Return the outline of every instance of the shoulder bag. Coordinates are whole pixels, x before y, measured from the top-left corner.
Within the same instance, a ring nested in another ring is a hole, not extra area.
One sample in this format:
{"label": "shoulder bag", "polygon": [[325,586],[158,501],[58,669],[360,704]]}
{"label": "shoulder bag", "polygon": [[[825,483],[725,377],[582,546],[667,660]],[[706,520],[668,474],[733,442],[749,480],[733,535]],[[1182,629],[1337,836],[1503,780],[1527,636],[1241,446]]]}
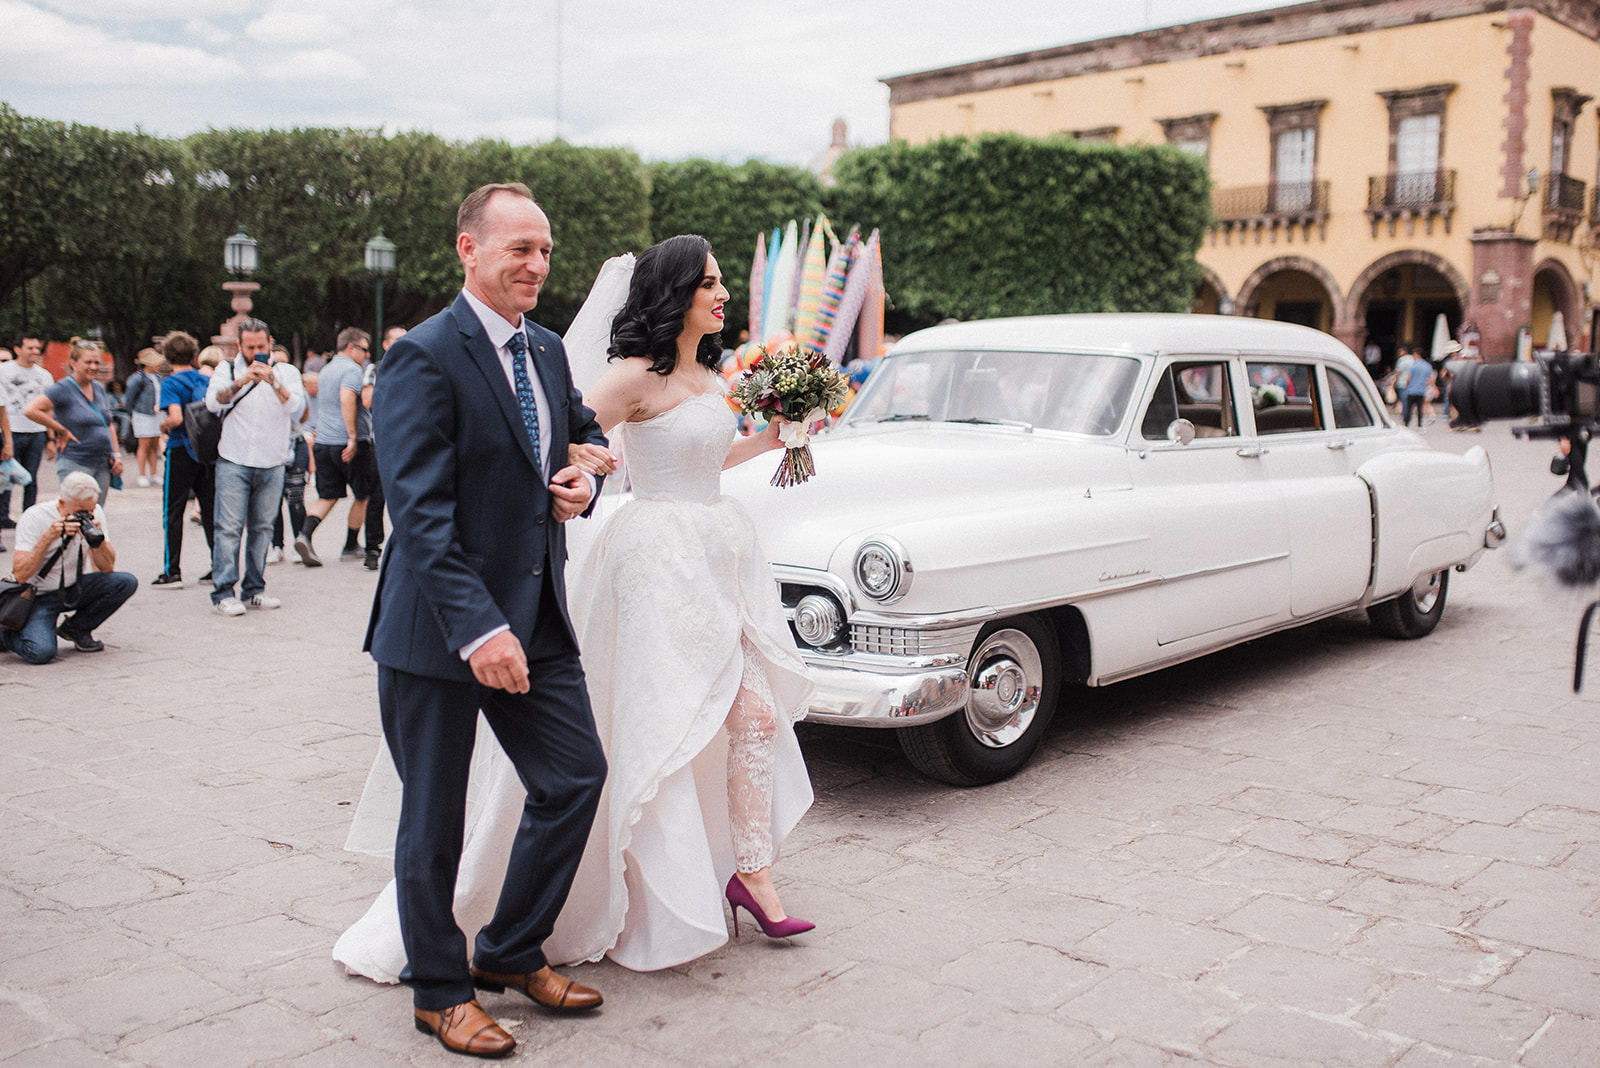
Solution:
{"label": "shoulder bag", "polygon": [[[0,578],[0,629],[19,631],[25,626],[31,614],[36,587],[35,582],[19,582],[10,577]],[[46,574],[56,563],[64,552],[66,545],[62,545],[49,557],[38,571],[38,575]]]}
{"label": "shoulder bag", "polygon": [[[211,412],[203,398],[184,405],[183,412],[184,429],[196,458],[203,463],[215,463],[219,458],[219,448],[223,422],[253,386],[253,382],[245,385],[227,408],[220,414]],[[233,380],[231,365],[229,371],[231,384]]]}

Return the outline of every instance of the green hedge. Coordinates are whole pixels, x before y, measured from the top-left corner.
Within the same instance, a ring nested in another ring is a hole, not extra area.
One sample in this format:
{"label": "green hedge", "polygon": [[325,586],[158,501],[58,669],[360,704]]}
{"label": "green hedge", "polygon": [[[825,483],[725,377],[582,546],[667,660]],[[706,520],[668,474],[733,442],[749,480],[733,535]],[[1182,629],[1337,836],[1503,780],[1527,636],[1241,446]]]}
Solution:
{"label": "green hedge", "polygon": [[915,146],[900,142],[848,152],[834,167],[837,184],[827,197],[834,217],[882,229],[884,270],[890,297],[901,312],[926,321],[1069,312],[1187,310],[1200,276],[1195,256],[1209,220],[1208,178],[1202,162],[1167,147],[1113,147],[1060,138],[1040,140],[996,133],[973,138],[950,138]]}

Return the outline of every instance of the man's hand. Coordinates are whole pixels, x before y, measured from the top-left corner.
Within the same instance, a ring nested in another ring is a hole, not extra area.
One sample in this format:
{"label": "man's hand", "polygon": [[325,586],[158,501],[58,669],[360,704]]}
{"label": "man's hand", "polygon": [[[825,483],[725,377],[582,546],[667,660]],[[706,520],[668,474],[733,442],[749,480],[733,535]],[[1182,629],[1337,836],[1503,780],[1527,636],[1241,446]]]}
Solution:
{"label": "man's hand", "polygon": [[479,684],[513,693],[521,694],[529,692],[529,677],[525,652],[511,631],[502,631],[488,640],[470,656],[468,662]]}
{"label": "man's hand", "polygon": [[13,448],[12,443],[9,439],[0,445],[0,464],[13,458]]}
{"label": "man's hand", "polygon": [[252,362],[247,366],[244,374],[236,385],[241,385],[247,382],[266,382],[274,377],[269,364]]}
{"label": "man's hand", "polygon": [[119,477],[123,472],[124,467],[123,462],[120,456],[114,456],[111,460],[110,467],[110,473]]}
{"label": "man's hand", "polygon": [[592,495],[588,479],[579,467],[569,465],[558,472],[548,487],[552,497],[552,511],[558,522],[564,522],[581,514],[587,508]]}
{"label": "man's hand", "polygon": [[354,459],[357,449],[357,440],[352,436],[349,441],[341,451],[341,459],[348,464]]}
{"label": "man's hand", "polygon": [[604,475],[612,473],[616,469],[617,458],[615,454],[605,447],[590,443],[580,443],[569,446],[568,460],[570,464],[594,475]]}

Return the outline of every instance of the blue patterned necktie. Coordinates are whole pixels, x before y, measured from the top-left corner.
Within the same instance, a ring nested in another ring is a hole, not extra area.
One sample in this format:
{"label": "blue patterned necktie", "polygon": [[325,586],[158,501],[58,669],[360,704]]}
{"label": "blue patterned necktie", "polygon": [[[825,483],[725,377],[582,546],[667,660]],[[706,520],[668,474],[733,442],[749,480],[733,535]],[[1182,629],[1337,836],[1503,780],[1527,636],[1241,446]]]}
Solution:
{"label": "blue patterned necktie", "polygon": [[535,398],[527,366],[527,343],[524,333],[520,329],[509,339],[507,346],[512,356],[512,366],[516,392],[523,421],[531,440],[536,461],[542,467],[539,444],[540,436],[539,421]]}

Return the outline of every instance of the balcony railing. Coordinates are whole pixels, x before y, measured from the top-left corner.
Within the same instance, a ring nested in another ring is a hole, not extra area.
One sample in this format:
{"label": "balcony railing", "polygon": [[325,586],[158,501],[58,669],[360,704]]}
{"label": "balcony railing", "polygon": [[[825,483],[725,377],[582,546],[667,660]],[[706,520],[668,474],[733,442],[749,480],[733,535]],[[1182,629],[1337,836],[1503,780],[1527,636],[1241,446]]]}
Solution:
{"label": "balcony railing", "polygon": [[1442,219],[1448,234],[1454,208],[1456,170],[1443,168],[1429,171],[1394,173],[1369,177],[1366,212],[1375,238],[1380,222],[1388,222],[1390,236],[1394,235],[1397,222],[1405,219],[1408,235],[1414,232],[1416,219],[1423,219],[1427,232],[1431,233],[1435,219]]}
{"label": "balcony railing", "polygon": [[1371,210],[1395,208],[1423,208],[1453,203],[1456,171],[1441,169],[1432,171],[1399,173],[1370,177],[1367,208]]}
{"label": "balcony railing", "polygon": [[1541,199],[1545,237],[1549,239],[1570,243],[1576,229],[1584,220],[1587,185],[1583,181],[1564,174],[1557,173],[1545,176]]}
{"label": "balcony railing", "polygon": [[1212,193],[1214,231],[1220,231],[1230,243],[1234,232],[1254,231],[1258,243],[1263,232],[1276,241],[1279,229],[1286,229],[1288,239],[1292,241],[1297,227],[1308,240],[1313,226],[1318,227],[1319,235],[1324,236],[1329,202],[1329,181],[1320,180],[1305,182],[1285,182],[1256,186],[1217,188]]}
{"label": "balcony railing", "polygon": [[1327,212],[1329,181],[1323,181],[1276,183],[1259,186],[1221,188],[1213,191],[1213,212],[1218,221],[1242,220],[1276,216],[1300,216]]}

